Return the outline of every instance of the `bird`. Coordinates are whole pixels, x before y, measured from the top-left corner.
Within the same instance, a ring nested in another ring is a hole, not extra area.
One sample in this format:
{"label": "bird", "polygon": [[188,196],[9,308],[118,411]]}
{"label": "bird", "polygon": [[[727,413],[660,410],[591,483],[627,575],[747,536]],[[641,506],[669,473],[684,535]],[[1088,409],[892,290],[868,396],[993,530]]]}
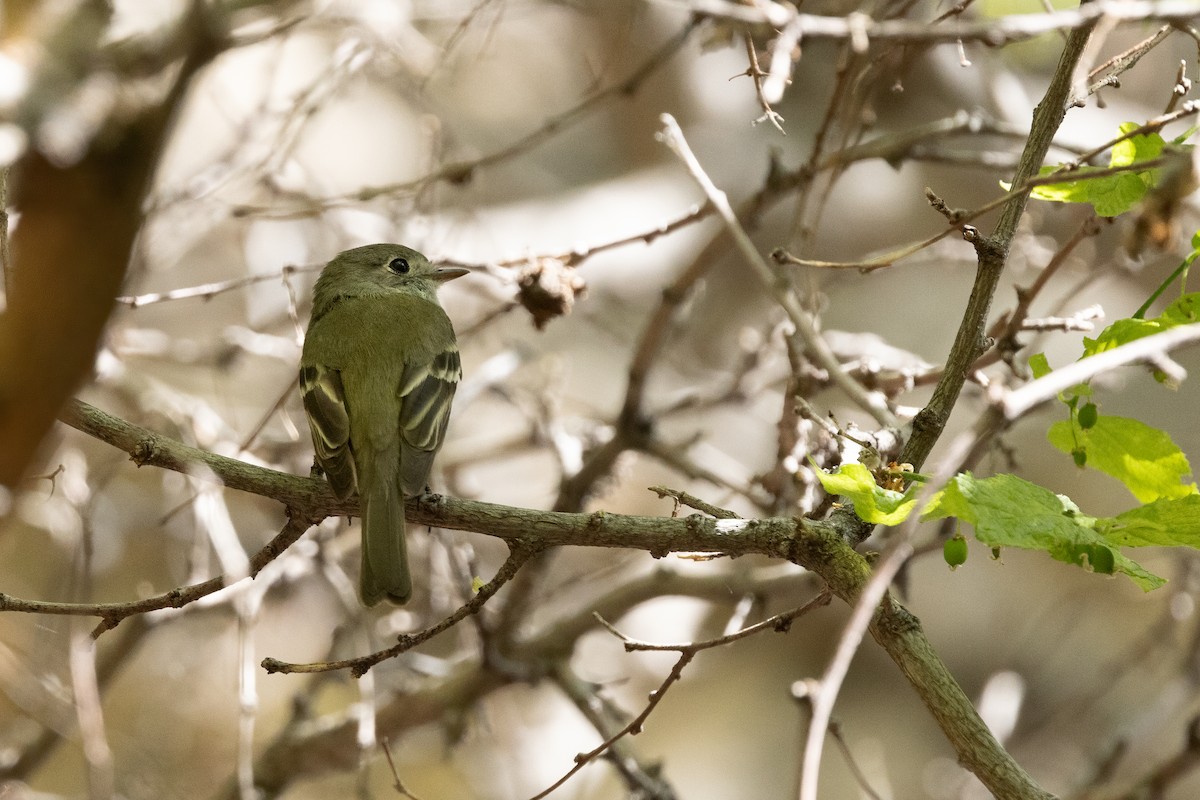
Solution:
{"label": "bird", "polygon": [[408,561],[404,499],[425,492],[433,460],[444,439],[454,395],[463,371],[452,323],[437,298],[438,286],[468,273],[464,268],[433,265],[425,255],[404,245],[383,243],[344,250],[325,265],[313,289],[313,305],[301,355],[299,384],[315,451],[315,462],[340,500],[359,494],[362,533],[360,599],[369,608],[384,600],[404,605],[412,596],[412,579]]}

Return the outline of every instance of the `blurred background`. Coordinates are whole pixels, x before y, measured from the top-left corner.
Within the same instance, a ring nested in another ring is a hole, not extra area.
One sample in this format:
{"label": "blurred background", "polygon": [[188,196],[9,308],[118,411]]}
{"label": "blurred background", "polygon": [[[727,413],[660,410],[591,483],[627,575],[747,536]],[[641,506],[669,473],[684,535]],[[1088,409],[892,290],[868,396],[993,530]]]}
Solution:
{"label": "blurred background", "polygon": [[[646,488],[664,484],[751,518],[827,511],[806,457],[836,467],[843,447],[795,410],[793,394],[864,436],[878,427],[794,347],[787,318],[735,251],[682,164],[658,139],[662,113],[674,115],[707,174],[731,198],[760,251],[850,263],[878,256],[946,229],[923,192],[928,186],[954,208],[974,209],[1002,194],[1064,41],[1057,31],[1006,47],[880,39],[861,52],[838,37],[781,45],[777,27],[693,12],[693,6],[751,18],[767,6],[632,0],[118,2],[5,3],[0,12],[0,156],[6,160],[17,280],[24,263],[48,282],[42,324],[74,332],[68,296],[116,252],[115,303],[93,288],[78,294],[108,318],[77,396],[116,416],[206,450],[305,476],[313,458],[295,379],[313,280],[326,260],[347,247],[392,240],[473,271],[441,292],[458,333],[465,371],[433,490],[518,507],[670,516],[674,505]],[[0,614],[0,797],[249,797],[394,797],[396,775],[414,798],[532,798],[641,710],[672,669],[674,653],[626,653],[592,610],[635,639],[675,643],[718,636],[810,600],[820,581],[793,564],[581,548],[553,552],[473,619],[365,675],[266,675],[262,657],[301,662],[365,655],[447,616],[504,562],[503,542],[478,533],[410,530],[417,596],[406,608],[357,605],[358,522],[329,518],[257,576],[184,608],[130,618],[88,645],[94,618]],[[1189,553],[1138,553],[1138,561],[1172,581],[1156,593],[1016,550],[995,559],[973,540],[968,564],[951,573],[931,525],[899,589],[954,674],[1020,763],[1047,789],[1066,796],[1116,797],[1169,758],[1183,762],[1161,797],[1193,797],[1197,692],[1197,560]],[[126,453],[57,424],[0,508],[0,591],[18,598],[122,603],[221,574],[231,546],[253,554],[285,524],[280,503],[133,462]],[[699,654],[635,736],[582,770],[551,797],[793,798],[809,713],[792,688],[825,670],[849,611],[838,600],[791,625]],[[974,279],[975,251],[955,233],[884,270],[784,268],[847,367],[886,388],[903,417],[925,404]],[[1031,201],[992,311],[999,318],[1060,252],[1064,255],[1028,314],[1104,324],[1135,311],[1189,251],[1195,211],[1185,202],[1165,246],[1129,253],[1129,219],[1095,220],[1090,208]],[[839,698],[821,773],[822,798],[985,798],[893,663],[868,639]],[[1195,80],[1198,33],[1184,24],[1160,32],[1136,64],[1066,117],[1050,159],[1089,151],[1168,108],[1179,72]],[[1072,497],[1088,515],[1116,514],[1137,503],[1115,480],[1076,467],[1044,439],[1061,410],[1047,407],[1005,434],[975,472],[1012,472]],[[1166,429],[1187,454],[1199,451],[1195,386],[1171,392],[1133,368],[1101,382],[1100,407]],[[1060,367],[1079,356],[1083,329],[1023,333],[1015,367],[989,365],[988,380],[1013,385],[1033,351]],[[947,3],[805,3],[804,13],[932,22],[951,10]],[[130,182],[129,200],[90,199],[53,176],[88,167],[99,152]],[[1103,26],[1088,69],[1156,36],[1160,22]],[[97,225],[92,244],[34,222],[73,207]],[[756,89],[752,62],[767,72],[776,58],[794,66],[777,102]],[[1043,11],[1040,4],[995,1],[962,10],[966,21]],[[983,406],[983,390],[968,382],[948,434],[972,424]],[[126,246],[108,246],[110,212],[131,220]],[[32,377],[18,391],[52,411],[55,396]],[[645,369],[644,393],[627,389],[638,364]]]}

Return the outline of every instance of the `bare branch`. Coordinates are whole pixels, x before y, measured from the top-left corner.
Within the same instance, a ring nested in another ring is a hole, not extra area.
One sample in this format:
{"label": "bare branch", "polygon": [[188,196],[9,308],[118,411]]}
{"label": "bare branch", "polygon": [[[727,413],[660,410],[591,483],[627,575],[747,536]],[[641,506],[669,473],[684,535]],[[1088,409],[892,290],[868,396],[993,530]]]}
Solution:
{"label": "bare branch", "polygon": [[317,215],[329,209],[370,201],[383,196],[418,194],[435,183],[463,184],[469,182],[478,171],[507,161],[538,146],[585,117],[587,113],[611,99],[636,93],[643,83],[678,52],[690,38],[698,25],[698,20],[692,20],[620,82],[595,91],[574,106],[546,120],[541,126],[522,137],[490,153],[469,161],[449,162],[414,180],[366,187],[346,194],[307,199],[292,207],[237,205],[232,208],[233,216],[252,216],[279,219],[302,218]]}
{"label": "bare branch", "polygon": [[519,545],[512,546],[509,556],[490,582],[481,587],[470,600],[448,617],[416,634],[401,636],[398,644],[384,650],[365,656],[335,661],[307,663],[303,664],[286,662],[270,657],[264,659],[260,665],[269,673],[308,673],[327,672],[347,669],[356,677],[361,677],[375,665],[406,652],[452,627],[465,618],[478,613],[488,601],[492,597],[517,574],[521,567],[539,552],[539,548]]}
{"label": "bare branch", "polygon": [[573,766],[555,782],[530,800],[541,800],[562,785],[587,764],[608,751],[627,735],[636,735],[641,732],[646,721],[670,688],[682,678],[683,669],[703,650],[721,646],[766,630],[786,631],[792,621],[814,609],[828,604],[832,595],[826,588],[806,604],[731,634],[707,641],[684,644],[662,645],[636,641],[619,633],[608,623],[603,624],[622,641],[627,652],[642,651],[678,651],[681,656],[658,688],[650,693],[649,702],[629,723],[591,750],[577,755]]}
{"label": "bare branch", "polygon": [[[38,614],[99,617],[103,620],[92,632],[93,639],[113,628],[128,617],[168,608],[182,608],[231,585],[231,581],[224,574],[202,582],[174,589],[145,599],[123,603],[67,603],[27,600],[0,593],[0,612],[13,611]],[[281,532],[249,559],[251,578],[293,543],[311,526],[311,522],[292,518]]]}
{"label": "bare branch", "polygon": [[[914,418],[913,433],[902,452],[901,461],[909,463],[919,470],[944,429],[972,364],[986,348],[984,333],[988,312],[1006,262],[1010,245],[1030,192],[1026,188],[1005,205],[993,235],[986,239],[978,237],[973,240],[979,264],[974,285],[942,375],[927,406]],[[1088,27],[1073,31],[1068,38],[1056,70],[1044,97],[1035,110],[1030,135],[1013,181],[1014,186],[1023,186],[1035,176],[1065,115],[1074,68],[1088,41]]]}
{"label": "bare branch", "polygon": [[1196,20],[1200,15],[1191,0],[1097,0],[1074,9],[1043,13],[1010,15],[994,19],[942,21],[934,26],[925,21],[899,19],[875,20],[861,12],[838,18],[797,13],[794,6],[763,0],[751,5],[722,0],[655,0],[666,5],[681,5],[698,15],[752,25],[765,25],[784,30],[797,41],[804,39],[830,39],[850,41],[860,50],[865,50],[871,42],[953,44],[963,41],[976,41],[990,47],[997,47],[1056,31],[1075,31],[1089,28],[1103,18],[1120,23],[1143,23],[1147,21],[1184,22]]}
{"label": "bare branch", "polygon": [[717,210],[743,258],[788,315],[815,361],[828,372],[833,382],[847,394],[854,403],[869,414],[883,427],[898,427],[898,422],[881,394],[869,391],[848,375],[817,330],[810,315],[802,308],[794,293],[787,284],[764,260],[737,218],[726,196],[709,179],[688,145],[679,126],[669,114],[664,114],[661,119],[664,126],[662,137],[665,143],[679,156],[710,202]]}

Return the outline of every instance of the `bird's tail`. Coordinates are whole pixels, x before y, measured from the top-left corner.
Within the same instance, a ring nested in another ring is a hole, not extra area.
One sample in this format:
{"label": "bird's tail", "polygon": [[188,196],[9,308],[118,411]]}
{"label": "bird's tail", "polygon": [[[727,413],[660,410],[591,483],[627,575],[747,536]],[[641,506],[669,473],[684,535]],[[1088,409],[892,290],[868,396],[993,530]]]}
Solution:
{"label": "bird's tail", "polygon": [[403,604],[411,598],[412,584],[408,563],[405,529],[404,497],[399,485],[399,454],[393,451],[377,455],[362,485],[362,563],[360,579],[360,591],[362,602],[367,606],[372,606],[385,599],[394,604]]}

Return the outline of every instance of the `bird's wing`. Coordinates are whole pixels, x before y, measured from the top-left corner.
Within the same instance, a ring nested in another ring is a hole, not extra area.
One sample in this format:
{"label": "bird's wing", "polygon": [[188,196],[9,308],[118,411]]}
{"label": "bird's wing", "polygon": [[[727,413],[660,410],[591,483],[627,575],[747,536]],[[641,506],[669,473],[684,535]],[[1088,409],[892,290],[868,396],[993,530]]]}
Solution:
{"label": "bird's wing", "polygon": [[334,492],[339,499],[346,499],[357,490],[358,483],[356,467],[350,444],[350,423],[340,371],[320,365],[303,365],[300,370],[300,380],[303,402],[308,418],[318,465],[323,469]]}
{"label": "bird's wing", "polygon": [[423,491],[435,453],[441,445],[449,419],[452,399],[462,374],[460,356],[456,346],[452,341],[427,364],[406,364],[401,382],[400,391],[402,406],[400,425],[403,441],[402,464],[402,485],[406,494],[418,494]]}

